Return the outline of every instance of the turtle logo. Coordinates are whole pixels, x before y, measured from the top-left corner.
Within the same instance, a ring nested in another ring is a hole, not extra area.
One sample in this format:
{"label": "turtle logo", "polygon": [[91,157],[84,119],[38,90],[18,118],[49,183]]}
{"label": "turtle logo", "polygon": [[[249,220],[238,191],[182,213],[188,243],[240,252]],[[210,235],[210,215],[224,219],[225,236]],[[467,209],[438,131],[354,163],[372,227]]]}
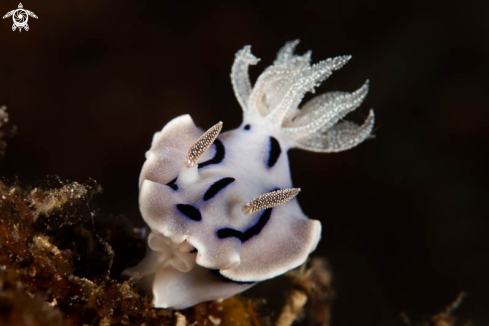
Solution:
{"label": "turtle logo", "polygon": [[13,10],[4,15],[3,18],[4,19],[11,16],[13,17],[13,21],[12,30],[14,31],[18,28],[20,33],[22,28],[24,28],[27,32],[29,29],[29,27],[27,23],[28,21],[28,16],[30,16],[37,19],[39,17],[36,15],[31,11],[30,11],[23,9],[23,7],[22,3],[19,3],[18,8],[19,9]]}

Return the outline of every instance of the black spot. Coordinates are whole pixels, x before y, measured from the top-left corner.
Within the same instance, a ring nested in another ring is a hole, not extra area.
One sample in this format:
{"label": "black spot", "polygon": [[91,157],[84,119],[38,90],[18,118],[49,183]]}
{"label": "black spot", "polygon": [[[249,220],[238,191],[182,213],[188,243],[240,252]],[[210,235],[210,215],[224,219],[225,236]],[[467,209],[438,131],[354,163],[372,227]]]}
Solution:
{"label": "black spot", "polygon": [[271,216],[272,208],[270,208],[265,210],[263,214],[259,218],[257,223],[244,232],[239,231],[231,228],[225,228],[217,230],[217,235],[220,239],[224,239],[229,237],[233,237],[238,238],[241,242],[245,242],[253,237],[253,236],[258,235],[268,222]]}
{"label": "black spot", "polygon": [[188,253],[196,253],[199,251],[195,248],[193,249]]}
{"label": "black spot", "polygon": [[177,179],[176,177],[175,179],[174,179],[168,183],[166,185],[173,189],[173,190],[177,191],[178,189],[178,185],[175,184],[175,183]]}
{"label": "black spot", "polygon": [[201,221],[202,219],[200,211],[195,207],[191,205],[183,204],[177,204],[176,206],[179,211],[189,218],[195,221]]}
{"label": "black spot", "polygon": [[235,179],[230,177],[226,177],[226,178],[221,179],[213,184],[205,193],[203,198],[204,202],[210,199],[216,195],[217,193],[228,185],[235,181]]}
{"label": "black spot", "polygon": [[270,137],[270,145],[268,162],[267,163],[268,167],[273,167],[276,163],[281,153],[281,148],[279,142],[274,137]]}
{"label": "black spot", "polygon": [[220,140],[216,139],[214,142],[216,152],[213,158],[205,162],[197,164],[199,169],[212,164],[219,164],[224,158],[225,154],[225,150],[224,146]]}
{"label": "black spot", "polygon": [[244,127],[244,130],[250,130],[251,127],[250,124],[246,124]]}

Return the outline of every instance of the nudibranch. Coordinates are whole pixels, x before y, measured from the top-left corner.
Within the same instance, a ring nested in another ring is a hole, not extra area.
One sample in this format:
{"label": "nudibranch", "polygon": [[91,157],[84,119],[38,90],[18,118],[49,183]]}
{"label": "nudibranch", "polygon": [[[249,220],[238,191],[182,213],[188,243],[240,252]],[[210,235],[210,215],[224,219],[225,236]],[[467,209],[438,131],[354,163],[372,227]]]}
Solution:
{"label": "nudibranch", "polygon": [[221,133],[222,121],[205,132],[196,126],[189,115],[182,115],[172,120],[159,132],[155,134],[140,176],[140,210],[151,231],[147,239],[147,255],[141,263],[125,273],[142,275],[151,285],[155,307],[183,309],[204,301],[226,298],[250,288],[257,282],[275,277],[303,264],[320,239],[321,225],[319,221],[309,219],[302,211],[295,197],[301,189],[293,187],[286,153],[291,147],[318,152],[338,152],[352,148],[370,136],[374,123],[373,110],[361,126],[342,119],[363,102],[368,90],[368,81],[354,93],[332,92],[316,96],[299,108],[299,104],[306,92],[314,92],[314,88],[349,61],[350,56],[339,56],[310,65],[311,51],[299,56],[293,53],[299,41],[291,41],[281,48],[274,63],[263,72],[252,88],[247,69],[259,61],[246,46],[236,54],[231,73],[231,79],[236,97],[243,110],[243,122],[239,128]]}

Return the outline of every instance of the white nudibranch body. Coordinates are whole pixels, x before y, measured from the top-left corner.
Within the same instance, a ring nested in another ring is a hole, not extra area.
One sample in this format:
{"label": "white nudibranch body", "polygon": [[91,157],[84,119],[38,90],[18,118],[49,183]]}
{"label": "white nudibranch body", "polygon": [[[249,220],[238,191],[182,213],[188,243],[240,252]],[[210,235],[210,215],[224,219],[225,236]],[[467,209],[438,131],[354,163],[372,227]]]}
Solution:
{"label": "white nudibranch body", "polygon": [[194,123],[188,114],[172,119],[160,132],[155,134],[140,176],[140,210],[145,221],[151,229],[146,257],[139,265],[127,271],[129,275],[138,273],[150,281],[156,307],[183,309],[204,301],[226,298],[250,288],[257,282],[272,278],[304,263],[320,239],[321,225],[319,221],[309,219],[302,211],[295,197],[301,189],[293,188],[286,152],[293,147],[318,152],[337,152],[354,147],[369,137],[374,123],[373,111],[361,126],[342,120],[344,116],[358,107],[367,94],[368,83],[354,93],[332,92],[314,97],[299,109],[299,105],[306,91],[313,92],[315,87],[346,63],[351,57],[341,56],[310,65],[310,51],[301,56],[292,54],[299,41],[288,42],[280,51],[274,63],[263,72],[252,88],[248,74],[248,67],[257,63],[258,59],[252,55],[248,45],[239,51],[232,67],[231,78],[236,96],[243,110],[243,123],[239,128],[220,134],[222,123],[217,124],[204,133]]}

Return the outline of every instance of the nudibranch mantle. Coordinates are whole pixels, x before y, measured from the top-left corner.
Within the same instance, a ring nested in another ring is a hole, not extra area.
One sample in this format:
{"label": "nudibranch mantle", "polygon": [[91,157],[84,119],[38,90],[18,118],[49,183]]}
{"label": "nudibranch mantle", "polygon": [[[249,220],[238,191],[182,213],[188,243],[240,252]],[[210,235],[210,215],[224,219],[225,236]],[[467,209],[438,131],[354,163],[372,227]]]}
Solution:
{"label": "nudibranch mantle", "polygon": [[341,120],[361,104],[368,91],[368,82],[354,93],[332,92],[314,97],[299,109],[299,105],[306,92],[311,91],[349,60],[350,56],[341,56],[310,65],[310,51],[302,55],[293,55],[298,40],[287,43],[279,52],[274,64],[263,71],[252,88],[248,74],[248,67],[260,61],[251,54],[250,46],[246,46],[236,54],[231,74],[231,79],[236,96],[243,110],[243,123],[239,128],[221,133],[222,123],[217,124],[205,132],[196,126],[189,115],[182,115],[169,122],[162,131],[155,134],[140,176],[140,210],[151,231],[148,237],[147,255],[139,265],[127,271],[128,275],[138,273],[150,281],[156,307],[183,309],[204,301],[229,297],[247,289],[257,282],[272,278],[302,264],[315,248],[320,238],[321,226],[319,221],[309,219],[302,211],[295,197],[300,190],[292,185],[287,155],[288,149],[297,148],[319,152],[337,152],[354,147],[369,137],[374,123],[373,110],[361,126]]}

